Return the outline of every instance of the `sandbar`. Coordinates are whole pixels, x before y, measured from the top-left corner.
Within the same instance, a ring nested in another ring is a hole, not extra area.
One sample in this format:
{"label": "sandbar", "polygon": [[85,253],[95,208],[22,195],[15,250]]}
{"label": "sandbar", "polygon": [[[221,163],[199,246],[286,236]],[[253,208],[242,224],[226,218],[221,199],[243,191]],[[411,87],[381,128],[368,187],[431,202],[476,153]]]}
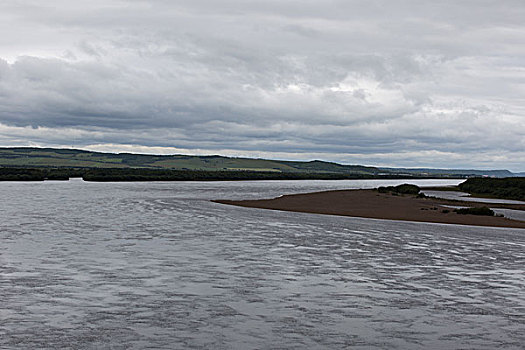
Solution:
{"label": "sandbar", "polygon": [[[512,220],[507,218],[494,216],[462,215],[456,213],[451,209],[447,209],[442,205],[487,206],[487,203],[465,202],[455,201],[433,198],[420,198],[408,195],[395,195],[388,193],[380,193],[375,190],[337,190],[311,193],[287,195],[271,199],[251,200],[214,200],[213,202],[244,207],[297,212],[345,216],[380,219],[408,221],[466,225],[517,228],[525,229],[525,221]],[[506,208],[517,210],[525,210],[525,205],[513,205],[489,204],[490,207]]]}

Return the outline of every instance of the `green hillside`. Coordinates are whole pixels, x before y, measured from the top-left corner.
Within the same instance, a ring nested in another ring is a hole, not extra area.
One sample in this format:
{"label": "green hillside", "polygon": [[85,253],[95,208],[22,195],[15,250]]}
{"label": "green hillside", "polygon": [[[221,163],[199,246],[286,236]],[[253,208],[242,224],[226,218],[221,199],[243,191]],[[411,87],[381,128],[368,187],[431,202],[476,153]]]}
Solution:
{"label": "green hillside", "polygon": [[334,163],[320,161],[302,162],[227,157],[219,156],[156,155],[133,154],[127,153],[113,154],[70,149],[36,148],[0,148],[0,167],[16,167],[20,168],[31,167],[76,168],[118,168],[125,169],[134,168],[176,170],[223,171],[232,171],[282,173],[327,173],[350,174],[363,174],[374,175],[380,172],[377,168],[354,165],[342,165]]}
{"label": "green hillside", "polygon": [[345,165],[317,160],[305,162],[226,157],[217,155],[205,156],[177,155],[156,155],[121,153],[120,154],[95,152],[73,149],[63,149],[22,147],[20,148],[0,148],[0,169],[4,169],[0,176],[0,180],[4,179],[13,180],[25,178],[65,179],[76,176],[101,179],[153,179],[240,179],[339,179],[362,178],[464,178],[476,176],[510,177],[515,175],[506,170],[469,170],[380,168],[357,165]]}

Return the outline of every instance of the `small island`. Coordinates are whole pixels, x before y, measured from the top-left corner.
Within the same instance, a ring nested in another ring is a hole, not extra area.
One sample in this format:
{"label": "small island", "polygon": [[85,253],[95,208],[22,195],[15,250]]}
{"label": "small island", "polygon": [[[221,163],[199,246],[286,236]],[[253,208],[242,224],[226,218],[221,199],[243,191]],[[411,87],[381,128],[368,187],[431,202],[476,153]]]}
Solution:
{"label": "small island", "polygon": [[[525,229],[525,221],[513,220],[499,216],[495,216],[491,210],[480,209],[487,205],[486,203],[468,202],[457,201],[425,197],[417,186],[407,184],[394,187],[382,187],[377,189],[359,190],[340,190],[301,194],[287,195],[272,199],[252,200],[213,200],[217,203],[246,207],[297,212],[346,216],[379,219],[437,223],[497,227],[520,228]],[[491,204],[491,207],[504,208],[518,210],[525,210],[525,205],[515,204]],[[473,207],[478,209],[457,212],[446,206],[462,206]]]}

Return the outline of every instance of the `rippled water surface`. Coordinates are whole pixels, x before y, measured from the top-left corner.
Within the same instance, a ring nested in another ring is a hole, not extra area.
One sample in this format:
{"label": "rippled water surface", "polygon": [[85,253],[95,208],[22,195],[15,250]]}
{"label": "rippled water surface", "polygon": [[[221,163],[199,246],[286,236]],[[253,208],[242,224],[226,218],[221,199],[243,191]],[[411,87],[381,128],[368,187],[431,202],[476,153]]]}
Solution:
{"label": "rippled water surface", "polygon": [[[193,349],[371,349],[524,349],[525,338],[525,230],[414,223],[304,214],[234,207],[211,203],[210,198],[257,198],[328,189],[375,187],[401,181],[321,181],[193,183],[87,183],[77,180],[68,182],[23,183],[1,183],[0,260],[0,348],[79,349]],[[458,181],[428,181],[428,185],[454,184]]]}

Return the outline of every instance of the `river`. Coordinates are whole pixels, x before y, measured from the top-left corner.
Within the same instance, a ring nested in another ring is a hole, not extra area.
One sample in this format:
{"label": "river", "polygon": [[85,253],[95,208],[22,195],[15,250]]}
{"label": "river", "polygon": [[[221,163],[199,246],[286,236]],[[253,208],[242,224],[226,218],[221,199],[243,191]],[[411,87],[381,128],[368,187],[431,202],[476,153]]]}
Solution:
{"label": "river", "polygon": [[[522,349],[525,342],[525,230],[388,221],[242,208],[212,203],[210,199],[268,198],[284,194],[334,189],[363,188],[400,184],[407,180],[212,182],[94,183],[73,180],[66,182],[0,183],[0,349],[343,349]],[[433,186],[458,184],[459,180],[417,180],[410,183]]]}

